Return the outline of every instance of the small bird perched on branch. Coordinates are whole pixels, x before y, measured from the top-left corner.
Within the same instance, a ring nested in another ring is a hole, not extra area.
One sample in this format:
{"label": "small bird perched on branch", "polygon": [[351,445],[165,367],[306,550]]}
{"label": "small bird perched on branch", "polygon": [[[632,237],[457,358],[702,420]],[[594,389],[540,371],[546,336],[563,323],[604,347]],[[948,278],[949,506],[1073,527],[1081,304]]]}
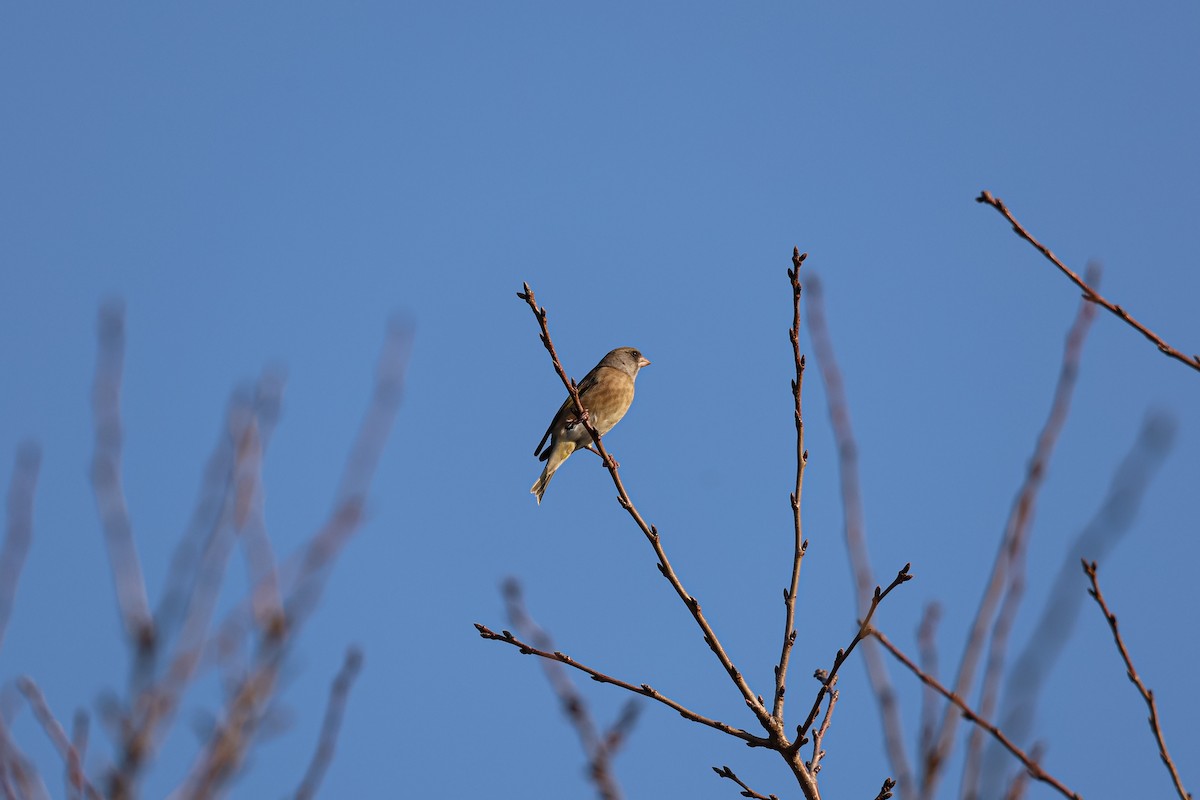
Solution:
{"label": "small bird perched on branch", "polygon": [[[620,347],[609,352],[576,386],[581,400],[588,413],[589,421],[601,436],[607,434],[627,412],[633,400],[635,380],[640,369],[651,364],[635,347]],[[576,449],[592,447],[592,439],[586,428],[579,421],[573,399],[569,395],[556,414],[534,452],[546,464],[540,476],[530,490],[537,498],[539,505],[549,482],[554,473]],[[548,438],[549,446],[542,452]]]}

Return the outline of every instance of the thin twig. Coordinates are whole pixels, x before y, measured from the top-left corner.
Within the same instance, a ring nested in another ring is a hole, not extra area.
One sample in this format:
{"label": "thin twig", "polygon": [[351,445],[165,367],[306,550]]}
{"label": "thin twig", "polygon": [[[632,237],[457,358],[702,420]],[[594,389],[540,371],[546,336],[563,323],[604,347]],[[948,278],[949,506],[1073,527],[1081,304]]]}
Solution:
{"label": "thin twig", "polygon": [[893,789],[895,789],[897,784],[895,780],[889,777],[884,782],[879,793],[876,796],[875,800],[889,800],[893,795]]}
{"label": "thin twig", "polygon": [[[822,283],[813,275],[808,300],[808,321],[820,375],[826,390],[831,426],[837,446],[840,483],[844,520],[843,533],[856,586],[855,597],[857,613],[861,618],[866,612],[872,590],[877,582],[871,566],[865,530],[865,520],[858,464],[858,450],[851,423],[844,382],[833,348],[824,308]],[[868,678],[879,709],[884,735],[884,742],[892,769],[899,778],[900,794],[905,797],[915,796],[912,767],[905,748],[906,735],[897,698],[884,660],[875,643],[866,641],[862,650]]]}
{"label": "thin twig", "polygon": [[[1049,414],[1038,437],[1025,477],[1011,508],[1002,545],[1002,553],[997,555],[993,575],[999,592],[999,583],[1007,579],[1002,601],[996,614],[988,645],[989,654],[982,678],[979,712],[992,719],[998,702],[999,687],[1007,654],[1008,637],[1024,594],[1027,544],[1032,527],[1038,494],[1042,486],[1055,447],[1068,416],[1082,358],[1083,348],[1096,314],[1094,303],[1082,300],[1066,336],[1059,373]],[[983,732],[975,727],[968,739],[962,782],[964,797],[976,793],[981,776]],[[1099,264],[1088,265],[1087,278],[1094,285],[1100,278]],[[942,743],[947,744],[948,738],[943,736]]]}
{"label": "thin twig", "polygon": [[618,491],[618,502],[628,512],[653,548],[658,559],[658,568],[684,603],[703,633],[706,642],[738,689],[747,705],[767,730],[777,729],[768,711],[750,687],[721,644],[715,632],[703,614],[699,601],[686,590],[671,565],[662,546],[657,529],[645,521],[632,502],[621,480],[617,463],[604,447],[600,435],[591,422],[574,381],[569,378],[559,359],[550,336],[545,308],[538,306],[532,290],[526,282],[518,297],[526,302],[534,314],[541,330],[540,339],[551,357],[554,368],[573,400],[580,421],[591,436]]}
{"label": "thin twig", "polygon": [[17,686],[28,702],[35,716],[54,745],[66,765],[70,784],[77,790],[84,792],[90,800],[102,800],[102,796],[84,775],[79,753],[61,725],[53,715],[40,688],[28,677],[18,678]]}
{"label": "thin twig", "polygon": [[1185,790],[1175,764],[1169,755],[1158,717],[1157,707],[1153,692],[1145,686],[1134,666],[1119,631],[1117,617],[1110,610],[1100,589],[1097,576],[1097,564],[1084,559],[1082,563],[1084,572],[1088,576],[1091,586],[1089,593],[1097,602],[1110,628],[1116,645],[1127,669],[1127,674],[1147,705],[1149,712],[1148,722],[1152,731],[1159,749],[1159,754],[1170,775],[1177,793],[1182,800],[1191,800],[1192,795]]}
{"label": "thin twig", "polygon": [[507,630],[497,633],[482,624],[475,623],[475,627],[482,638],[507,643],[517,648],[522,654],[532,655],[559,662],[588,674],[595,681],[616,686],[636,694],[648,697],[673,709],[683,717],[745,741],[749,746],[770,748],[772,744],[770,740],[697,713],[670,699],[647,684],[636,685],[611,676],[583,664],[559,651],[550,652],[535,647],[519,639]]}
{"label": "thin twig", "polygon": [[859,628],[847,648],[837,651],[832,669],[826,674],[818,673],[821,678],[821,685],[811,710],[804,723],[797,730],[797,740],[791,747],[798,748],[803,742],[805,736],[814,722],[820,710],[821,703],[836,681],[838,672],[856,646],[872,632],[871,622],[875,612],[881,603],[895,588],[912,579],[913,575],[909,572],[911,564],[906,563],[885,590],[876,585],[867,613],[859,624]]}
{"label": "thin twig", "polygon": [[742,790],[739,795],[754,800],[780,800],[775,794],[763,795],[751,789],[727,766],[712,768],[717,775],[722,778],[728,779],[740,786]]}
{"label": "thin twig", "polygon": [[1155,345],[1160,352],[1193,368],[1200,372],[1200,354],[1189,356],[1170,346],[1156,334],[1126,312],[1122,307],[1107,300],[1064,264],[1044,245],[1039,242],[1020,225],[1002,201],[984,190],[975,201],[990,205],[1008,220],[1016,233],[1027,241],[1083,291],[1085,299],[1102,306],[1138,331]]}
{"label": "thin twig", "polygon": [[1068,788],[1044,770],[1037,761],[1023,751],[993,724],[978,715],[955,693],[946,688],[937,680],[924,672],[889,640],[884,634],[874,629],[871,634],[899,661],[926,685],[932,688],[960,709],[964,717],[969,721],[984,728],[1021,762],[1034,778],[1051,786],[1061,794],[1073,800],[1082,800],[1081,796]]}
{"label": "thin twig", "polygon": [[834,709],[840,695],[839,691],[832,687],[836,686],[836,677],[830,684],[829,699],[821,725],[817,728],[812,737],[813,757],[807,765],[814,775],[820,772],[820,763],[825,754],[822,744],[830,726]]}
{"label": "thin twig", "polygon": [[40,448],[31,443],[24,443],[18,447],[6,500],[7,510],[7,522],[4,540],[0,548],[0,645],[2,645],[8,621],[10,617],[19,578],[32,540],[34,496],[41,458]]}
{"label": "thin twig", "polygon": [[352,646],[346,652],[343,664],[332,684],[317,747],[302,780],[294,796],[297,800],[305,800],[315,797],[335,752],[349,693],[356,678],[361,669],[363,659],[361,650]]}
{"label": "thin twig", "polygon": [[801,306],[802,286],[799,279],[800,270],[807,255],[794,248],[792,261],[794,265],[787,271],[792,290],[793,318],[789,334],[794,358],[795,376],[791,383],[794,406],[794,421],[796,432],[796,465],[794,489],[790,496],[794,531],[794,547],[790,584],[784,593],[785,609],[785,628],[779,662],[774,671],[775,689],[772,715],[779,726],[783,726],[787,671],[791,652],[797,636],[795,625],[795,608],[802,562],[808,545],[802,534],[801,503],[804,473],[808,457],[805,447],[804,428],[802,413],[802,395],[805,359],[800,350]]}

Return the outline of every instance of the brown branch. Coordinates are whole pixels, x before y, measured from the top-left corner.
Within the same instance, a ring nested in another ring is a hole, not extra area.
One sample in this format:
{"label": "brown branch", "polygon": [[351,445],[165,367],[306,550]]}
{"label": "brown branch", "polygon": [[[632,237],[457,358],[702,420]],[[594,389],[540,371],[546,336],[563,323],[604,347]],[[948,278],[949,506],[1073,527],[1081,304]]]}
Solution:
{"label": "brown branch", "polygon": [[1192,795],[1185,790],[1175,764],[1169,755],[1158,717],[1157,707],[1153,692],[1145,686],[1134,666],[1129,653],[1120,635],[1116,616],[1110,610],[1100,589],[1097,576],[1097,566],[1095,562],[1088,562],[1085,558],[1082,562],[1083,569],[1092,585],[1088,593],[1095,599],[1109,625],[1116,645],[1127,669],[1127,675],[1145,701],[1149,711],[1148,721],[1159,749],[1159,754],[1170,775],[1178,795],[1183,800],[1191,800]]}
{"label": "brown branch", "polygon": [[526,302],[534,314],[541,330],[540,339],[551,357],[554,368],[573,400],[580,421],[591,436],[618,492],[618,502],[628,512],[653,548],[658,559],[658,568],[684,603],[704,635],[704,639],[742,695],[745,702],[766,730],[782,732],[781,726],[775,723],[767,709],[753,691],[724,649],[711,626],[703,614],[698,600],[687,592],[671,565],[662,546],[657,529],[645,521],[632,502],[621,480],[617,463],[604,447],[600,435],[589,419],[588,413],[581,400],[575,382],[568,377],[556,353],[547,324],[547,311],[538,305],[532,290],[526,282],[518,297]]}
{"label": "brown branch", "polygon": [[1038,241],[1016,220],[1003,202],[985,190],[976,198],[977,202],[989,205],[1006,218],[1016,233],[1031,244],[1048,260],[1052,263],[1080,289],[1084,292],[1084,298],[1103,307],[1134,328],[1155,345],[1160,352],[1200,372],[1200,354],[1189,356],[1170,346],[1156,334],[1129,314],[1119,305],[1113,303],[1103,297],[1093,288],[1059,260],[1047,247]]}
{"label": "brown branch", "polygon": [[7,522],[4,540],[0,548],[0,645],[2,645],[8,621],[11,615],[16,589],[32,539],[34,498],[41,458],[40,448],[33,443],[24,443],[18,447],[6,500],[7,512]]}
{"label": "brown branch", "polygon": [[[1055,447],[1068,416],[1081,362],[1084,345],[1096,314],[1094,304],[1083,299],[1067,334],[1058,377],[1048,417],[1038,437],[1025,477],[1011,508],[1002,545],[1002,553],[997,555],[996,566],[993,575],[998,584],[1007,577],[1007,585],[993,625],[988,645],[989,655],[983,676],[979,712],[986,717],[993,718],[998,700],[1000,682],[1007,653],[1008,638],[1024,593],[1026,570],[1025,555],[1035,513],[1037,496],[1041,488]],[[981,778],[983,732],[976,727],[968,738],[962,783],[965,795],[976,792]],[[1099,264],[1088,265],[1087,278],[1094,285],[1100,278]],[[942,738],[942,744],[948,746],[948,738]],[[943,765],[946,753],[941,753]]]}
{"label": "brown branch", "polygon": [[763,795],[753,790],[745,783],[727,766],[719,767],[712,768],[717,775],[722,778],[729,779],[741,787],[740,796],[757,800],[780,800],[775,794]]}
{"label": "brown branch", "polygon": [[913,575],[909,571],[912,565],[906,563],[885,590],[876,585],[866,616],[860,621],[858,630],[848,646],[836,654],[833,666],[829,673],[818,672],[818,676],[821,680],[821,686],[806,721],[797,730],[797,740],[791,747],[798,748],[804,741],[804,737],[814,722],[820,710],[820,705],[825,696],[830,691],[837,678],[838,671],[858,644],[872,632],[871,621],[876,610],[883,600],[898,586],[912,579]]}
{"label": "brown branch", "polygon": [[[865,520],[858,463],[858,450],[851,423],[844,382],[833,348],[825,313],[822,284],[815,275],[810,282],[808,305],[808,321],[820,375],[826,390],[831,426],[837,446],[841,495],[844,519],[843,533],[857,590],[855,596],[857,613],[861,618],[866,612],[872,590],[877,583],[871,565],[865,530]],[[898,775],[901,796],[915,797],[912,767],[904,745],[906,736],[897,699],[882,655],[873,642],[867,641],[862,650],[869,682],[876,698],[884,733],[884,742],[893,771]]]}
{"label": "brown branch", "polygon": [[[612,748],[619,746],[632,724],[637,708],[634,704],[629,706],[608,735],[601,737],[586,702],[566,673],[565,667],[557,660],[540,659],[543,670],[564,712],[577,734],[589,764],[589,776],[603,800],[618,800],[623,795],[612,771]],[[553,643],[548,633],[533,620],[524,603],[519,582],[513,578],[504,582],[503,593],[509,619],[520,635],[533,641],[540,650],[552,650]]]}
{"label": "brown branch", "polygon": [[884,782],[879,793],[876,796],[875,800],[889,800],[894,795],[892,790],[896,788],[896,781],[889,777]]}
{"label": "brown branch", "polygon": [[833,688],[836,684],[836,676],[830,683],[829,699],[822,722],[812,736],[813,758],[805,765],[816,775],[820,770],[820,763],[825,754],[822,744],[830,726],[834,709],[840,695],[839,691]]}
{"label": "brown branch", "polygon": [[808,456],[805,446],[802,412],[802,394],[805,359],[800,350],[801,304],[802,286],[799,279],[800,270],[807,255],[794,248],[792,260],[794,265],[788,270],[793,302],[793,319],[789,334],[794,357],[795,377],[791,384],[794,403],[794,420],[796,431],[796,468],[794,489],[790,496],[794,531],[794,544],[791,577],[788,589],[784,591],[785,611],[785,627],[780,659],[774,671],[775,687],[772,715],[779,727],[783,727],[787,669],[797,634],[795,627],[795,607],[802,561],[808,546],[802,534],[801,502],[804,473]]}
{"label": "brown branch", "polygon": [[102,800],[102,796],[90,782],[84,773],[79,753],[62,726],[53,715],[39,687],[29,677],[22,677],[17,680],[17,687],[29,704],[36,718],[66,764],[69,783],[77,791],[81,791],[92,800]]}
{"label": "brown branch", "polygon": [[155,631],[149,608],[145,584],[133,538],[132,526],[123,490],[121,471],[123,428],[120,409],[120,396],[125,344],[123,307],[118,302],[102,306],[99,316],[97,361],[92,394],[95,447],[91,471],[93,490],[104,532],[119,610],[126,633],[134,644],[140,659],[147,659],[154,649]]}
{"label": "brown branch", "polygon": [[613,685],[639,695],[648,697],[673,709],[684,718],[712,728],[745,741],[749,746],[772,748],[772,742],[768,739],[754,735],[744,730],[704,716],[667,697],[647,684],[636,685],[608,675],[581,663],[559,651],[549,652],[525,643],[506,630],[498,634],[480,623],[473,623],[482,638],[507,643],[515,647],[523,654],[537,656],[564,664],[587,674],[594,680],[600,683]]}
{"label": "brown branch", "polygon": [[355,647],[347,649],[343,664],[332,684],[317,747],[314,753],[301,783],[294,794],[295,800],[306,800],[315,797],[335,752],[349,693],[362,665],[362,651]]}
{"label": "brown branch", "polygon": [[937,680],[924,672],[889,640],[884,634],[877,630],[873,630],[872,634],[894,657],[927,686],[932,688],[957,707],[967,720],[985,729],[1025,766],[1033,778],[1052,787],[1064,796],[1076,800],[1082,800],[1081,796],[1071,790],[1044,770],[1037,761],[1023,751],[993,724],[978,715],[955,693],[946,688]]}
{"label": "brown branch", "polygon": [[[1028,790],[1030,775],[1027,771],[1020,770],[1013,778],[1005,795],[1005,800],[1020,800]],[[1039,743],[1035,743],[1031,750],[1030,755],[1033,760],[1040,762],[1043,755],[1043,746]]]}

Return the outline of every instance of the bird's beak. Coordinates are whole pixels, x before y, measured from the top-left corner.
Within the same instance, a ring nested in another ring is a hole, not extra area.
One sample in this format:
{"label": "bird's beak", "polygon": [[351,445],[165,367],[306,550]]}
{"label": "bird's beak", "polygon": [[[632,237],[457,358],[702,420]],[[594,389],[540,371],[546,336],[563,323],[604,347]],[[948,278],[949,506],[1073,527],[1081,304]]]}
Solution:
{"label": "bird's beak", "polygon": [[638,364],[639,368],[645,367],[650,365],[652,363],[644,357],[640,357]]}

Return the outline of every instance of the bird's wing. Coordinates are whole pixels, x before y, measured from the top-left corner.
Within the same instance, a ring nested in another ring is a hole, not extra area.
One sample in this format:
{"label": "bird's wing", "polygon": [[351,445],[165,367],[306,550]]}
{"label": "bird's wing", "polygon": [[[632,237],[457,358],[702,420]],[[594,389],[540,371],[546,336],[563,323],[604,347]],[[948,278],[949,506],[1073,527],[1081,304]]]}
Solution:
{"label": "bird's wing", "polygon": [[[574,421],[574,404],[572,399],[569,395],[560,407],[534,451],[534,455],[543,461],[548,458],[549,450],[543,451],[547,441],[558,426],[567,420]],[[577,390],[581,397],[597,383],[597,373],[601,367],[597,366],[586,375],[577,385]]]}

